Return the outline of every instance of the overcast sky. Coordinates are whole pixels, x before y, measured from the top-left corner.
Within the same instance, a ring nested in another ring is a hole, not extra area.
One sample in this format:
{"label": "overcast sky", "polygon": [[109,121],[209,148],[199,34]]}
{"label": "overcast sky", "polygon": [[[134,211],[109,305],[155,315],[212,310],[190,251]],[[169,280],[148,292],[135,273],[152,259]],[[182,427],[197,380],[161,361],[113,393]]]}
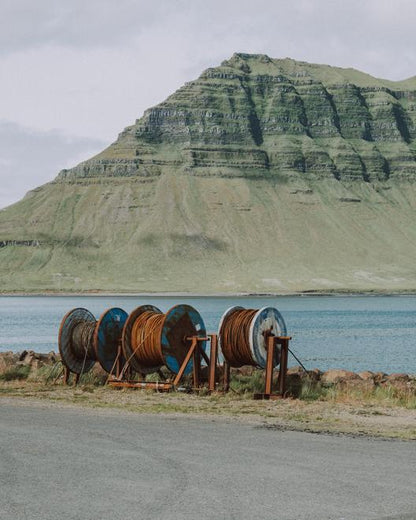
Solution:
{"label": "overcast sky", "polygon": [[289,57],[310,62],[357,68],[378,77],[399,80],[416,75],[416,0],[125,0],[0,0],[0,208],[17,201],[27,190],[51,180],[62,168],[72,166],[99,151],[114,140],[122,129],[140,117],[145,109],[160,102],[185,82],[194,79],[207,67],[216,66],[236,52],[264,53],[275,58]]}

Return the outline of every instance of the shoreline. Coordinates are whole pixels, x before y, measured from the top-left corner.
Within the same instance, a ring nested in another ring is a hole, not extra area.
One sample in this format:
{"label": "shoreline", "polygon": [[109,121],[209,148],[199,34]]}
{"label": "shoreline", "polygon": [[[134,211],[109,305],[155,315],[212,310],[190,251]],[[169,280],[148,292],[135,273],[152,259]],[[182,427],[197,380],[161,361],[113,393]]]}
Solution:
{"label": "shoreline", "polygon": [[416,289],[396,290],[392,291],[386,290],[311,290],[287,292],[247,292],[225,293],[204,293],[182,292],[161,292],[157,291],[153,292],[119,291],[95,290],[77,291],[55,291],[51,290],[43,291],[0,291],[0,296],[13,297],[11,296],[21,297],[25,296],[30,297],[54,297],[58,296],[67,297],[79,297],[98,296],[105,297],[109,296],[118,297],[173,297],[196,298],[251,298],[296,297],[308,297],[312,296],[323,297],[336,297],[383,296],[387,297],[410,296],[416,296]]}

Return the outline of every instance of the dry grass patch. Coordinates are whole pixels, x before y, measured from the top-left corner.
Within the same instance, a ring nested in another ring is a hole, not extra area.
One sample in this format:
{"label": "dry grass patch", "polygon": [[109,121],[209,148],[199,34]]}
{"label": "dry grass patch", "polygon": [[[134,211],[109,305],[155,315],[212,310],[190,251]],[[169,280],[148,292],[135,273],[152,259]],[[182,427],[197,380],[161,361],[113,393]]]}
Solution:
{"label": "dry grass patch", "polygon": [[0,397],[21,402],[28,400],[32,403],[43,406],[80,406],[88,408],[131,413],[160,414],[175,414],[231,417],[238,421],[250,422],[261,426],[280,429],[338,434],[365,435],[411,440],[416,440],[416,409],[401,405],[402,396],[397,396],[388,389],[360,399],[355,391],[327,389],[320,394],[313,394],[313,399],[310,398],[310,389],[305,390],[304,398],[296,399],[292,398],[274,401],[256,401],[252,399],[252,392],[245,390],[239,394],[234,385],[234,391],[227,394],[198,395],[177,392],[167,393],[159,393],[128,389],[116,389],[83,379],[78,387],[73,387],[38,379],[31,378],[27,380],[0,381]]}

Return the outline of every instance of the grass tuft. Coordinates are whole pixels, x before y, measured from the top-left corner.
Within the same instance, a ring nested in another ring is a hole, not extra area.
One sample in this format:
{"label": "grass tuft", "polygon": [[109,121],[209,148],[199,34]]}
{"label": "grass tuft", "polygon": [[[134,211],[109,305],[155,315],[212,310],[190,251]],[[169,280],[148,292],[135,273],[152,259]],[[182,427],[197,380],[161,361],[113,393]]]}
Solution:
{"label": "grass tuft", "polygon": [[15,366],[8,369],[0,375],[0,379],[1,381],[5,381],[22,380],[27,379],[30,373],[30,366],[26,366],[22,365],[23,366]]}
{"label": "grass tuft", "polygon": [[259,370],[255,370],[251,375],[233,374],[230,383],[230,387],[232,391],[238,394],[243,394],[262,393],[264,390],[264,376],[263,372]]}
{"label": "grass tuft", "polygon": [[351,387],[346,384],[337,384],[330,386],[323,386],[318,382],[305,380],[301,386],[298,398],[305,401],[328,401],[342,403],[344,402],[390,406],[396,406],[408,409],[416,409],[416,389],[414,385],[408,387],[389,385],[376,385],[372,388],[356,386]]}
{"label": "grass tuft", "polygon": [[310,380],[306,380],[302,385],[300,389],[299,395],[299,399],[309,401],[324,400],[328,395],[328,390],[330,389],[324,387],[319,383]]}

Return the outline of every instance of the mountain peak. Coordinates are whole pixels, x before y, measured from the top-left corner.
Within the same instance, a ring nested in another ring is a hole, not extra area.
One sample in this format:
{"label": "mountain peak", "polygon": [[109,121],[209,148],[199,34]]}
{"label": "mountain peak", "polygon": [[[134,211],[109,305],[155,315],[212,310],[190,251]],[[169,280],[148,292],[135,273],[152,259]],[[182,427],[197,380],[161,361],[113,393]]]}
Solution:
{"label": "mountain peak", "polygon": [[273,59],[263,54],[235,53],[232,57],[189,82],[120,133],[118,140],[93,158],[60,173],[55,181],[32,192],[28,197],[0,213],[0,281],[4,289],[96,289],[142,291],[269,292],[308,290],[416,289],[413,260],[416,255],[416,83],[412,80],[396,83],[374,78],[356,70],[300,62],[289,58]]}
{"label": "mountain peak", "polygon": [[[416,117],[411,105],[415,89],[377,79],[358,71],[297,61],[290,58],[273,59],[264,54],[249,54],[239,52],[219,66],[207,69],[197,79],[186,84],[160,104],[147,110],[142,118],[122,132],[116,142],[96,157],[60,174],[59,179],[125,176],[150,177],[168,171],[199,176],[297,177],[348,179],[365,181],[382,180],[392,176],[414,178],[416,171],[411,144],[416,135]],[[391,158],[391,145],[399,151],[400,161]]]}

